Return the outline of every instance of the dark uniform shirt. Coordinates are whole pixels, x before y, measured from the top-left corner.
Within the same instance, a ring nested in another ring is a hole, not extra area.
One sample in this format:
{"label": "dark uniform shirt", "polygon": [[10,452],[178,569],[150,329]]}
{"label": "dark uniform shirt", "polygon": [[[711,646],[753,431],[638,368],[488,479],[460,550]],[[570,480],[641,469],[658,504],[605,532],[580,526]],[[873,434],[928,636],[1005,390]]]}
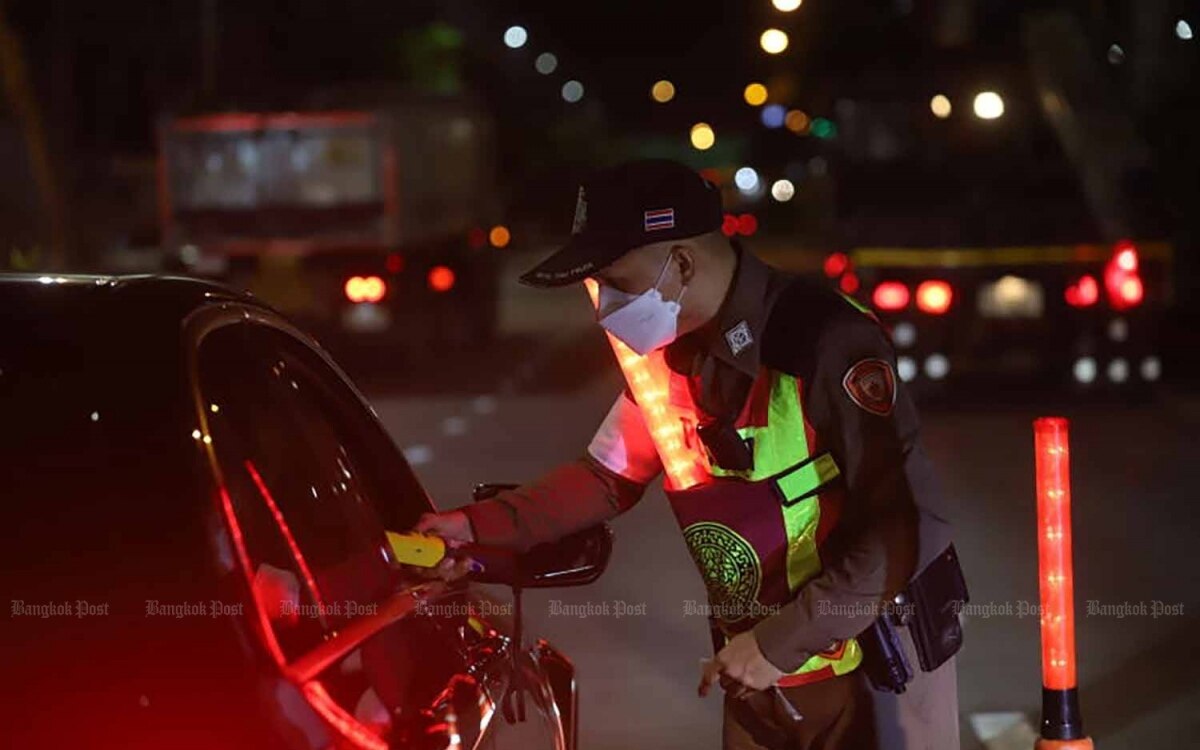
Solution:
{"label": "dark uniform shirt", "polygon": [[[889,337],[877,321],[843,297],[818,283],[784,274],[738,247],[738,263],[729,292],[714,320],[667,346],[667,365],[688,377],[693,399],[717,432],[739,412],[761,364],[799,378],[805,415],[837,462],[847,495],[838,525],[822,549],[823,572],[802,587],[792,601],[754,627],[755,636],[766,658],[787,673],[836,640],[855,636],[873,622],[881,602],[893,596],[913,574],[950,543],[950,529],[942,497],[929,463],[919,446],[917,415],[903,385],[894,378],[895,356]],[[465,508],[478,541],[524,548],[605,520],[633,506],[643,494],[650,472],[615,470],[591,455],[555,470],[538,481],[481,504]],[[891,368],[894,401],[885,412],[852,393],[846,377],[857,364],[870,360],[883,361]]]}

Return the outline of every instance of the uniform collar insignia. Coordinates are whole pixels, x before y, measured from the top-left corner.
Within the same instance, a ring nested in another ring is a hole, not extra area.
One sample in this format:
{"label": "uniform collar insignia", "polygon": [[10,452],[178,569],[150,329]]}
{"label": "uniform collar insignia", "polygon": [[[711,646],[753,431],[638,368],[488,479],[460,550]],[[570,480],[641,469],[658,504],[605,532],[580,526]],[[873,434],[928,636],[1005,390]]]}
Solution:
{"label": "uniform collar insignia", "polygon": [[741,320],[735,325],[724,332],[724,336],[727,343],[732,354],[736,356],[753,344],[754,340],[749,324],[745,320]]}

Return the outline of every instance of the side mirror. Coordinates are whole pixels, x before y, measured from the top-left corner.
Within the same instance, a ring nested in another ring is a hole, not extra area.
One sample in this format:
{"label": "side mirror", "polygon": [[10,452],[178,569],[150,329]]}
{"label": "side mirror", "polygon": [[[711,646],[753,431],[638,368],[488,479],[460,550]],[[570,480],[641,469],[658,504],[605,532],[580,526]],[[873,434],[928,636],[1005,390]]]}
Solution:
{"label": "side mirror", "polygon": [[[557,541],[537,545],[517,556],[512,567],[499,561],[484,561],[486,569],[484,573],[473,576],[475,580],[506,583],[524,588],[543,588],[587,585],[597,580],[607,567],[611,556],[614,534],[606,522],[565,536]],[[475,487],[472,498],[476,502],[492,498],[501,491],[518,487],[511,484],[480,484]],[[494,570],[488,562],[501,562]]]}

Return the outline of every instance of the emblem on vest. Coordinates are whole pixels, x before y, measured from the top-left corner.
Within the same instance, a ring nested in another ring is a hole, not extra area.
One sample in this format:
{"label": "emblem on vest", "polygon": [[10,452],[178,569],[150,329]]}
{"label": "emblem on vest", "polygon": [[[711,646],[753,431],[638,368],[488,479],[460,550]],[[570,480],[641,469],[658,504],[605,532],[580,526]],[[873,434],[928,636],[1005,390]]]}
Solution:
{"label": "emblem on vest", "polygon": [[753,344],[754,340],[746,321],[741,321],[737,325],[726,331],[724,335],[731,352],[735,356]]}
{"label": "emblem on vest", "polygon": [[703,577],[714,616],[722,622],[733,623],[754,615],[759,608],[757,601],[762,578],[760,561],[754,549],[746,539],[725,525],[713,522],[696,522],[683,530],[684,539]]}

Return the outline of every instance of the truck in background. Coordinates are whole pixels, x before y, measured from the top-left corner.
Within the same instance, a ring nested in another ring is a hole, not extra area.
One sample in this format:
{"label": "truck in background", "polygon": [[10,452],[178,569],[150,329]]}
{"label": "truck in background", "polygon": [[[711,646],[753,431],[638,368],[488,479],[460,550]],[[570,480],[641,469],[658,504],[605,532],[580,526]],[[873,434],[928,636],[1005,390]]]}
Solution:
{"label": "truck in background", "polygon": [[491,119],[478,105],[464,98],[414,97],[382,109],[338,109],[296,112],[228,112],[166,117],[159,123],[159,217],[164,248],[187,272],[249,290],[331,343],[402,345],[409,349],[441,344],[452,346],[483,343],[496,331],[497,265],[494,249],[510,243],[508,229],[495,223],[499,213]]}

